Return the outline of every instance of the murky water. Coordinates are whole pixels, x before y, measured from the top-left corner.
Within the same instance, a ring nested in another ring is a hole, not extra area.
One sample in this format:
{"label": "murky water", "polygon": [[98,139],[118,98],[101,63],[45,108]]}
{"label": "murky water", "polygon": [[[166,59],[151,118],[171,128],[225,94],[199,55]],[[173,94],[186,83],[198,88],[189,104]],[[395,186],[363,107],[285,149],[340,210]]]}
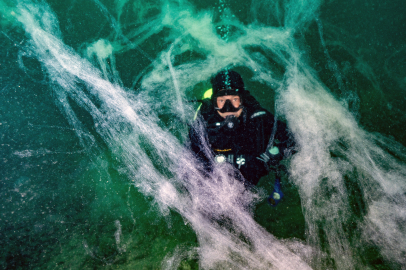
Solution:
{"label": "murky water", "polygon": [[[406,239],[406,178],[404,93],[406,89],[405,19],[402,2],[354,1],[349,2],[300,0],[282,1],[129,1],[1,1],[1,95],[0,106],[1,182],[0,241],[1,267],[7,269],[301,269],[405,269]],[[198,104],[188,101],[199,98],[209,86],[209,77],[226,67],[231,67],[242,74],[248,89],[267,108],[288,124],[298,144],[298,153],[286,162],[291,174],[281,179],[285,197],[277,207],[272,208],[265,202],[274,182],[274,175],[262,178],[256,190],[245,190],[243,185],[230,177],[231,166],[217,167],[210,177],[200,174],[200,165],[186,148],[188,129]]]}

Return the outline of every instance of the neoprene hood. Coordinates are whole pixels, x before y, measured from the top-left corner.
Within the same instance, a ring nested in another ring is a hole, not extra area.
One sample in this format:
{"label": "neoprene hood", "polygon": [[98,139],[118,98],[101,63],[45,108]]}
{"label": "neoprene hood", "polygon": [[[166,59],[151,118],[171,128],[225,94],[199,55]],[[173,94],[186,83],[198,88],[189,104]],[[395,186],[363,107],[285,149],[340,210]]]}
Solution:
{"label": "neoprene hood", "polygon": [[244,83],[240,74],[234,71],[230,70],[225,70],[220,72],[215,76],[211,80],[212,87],[213,91],[213,95],[212,97],[214,101],[218,96],[232,95],[237,95],[241,97],[241,95],[245,90]]}

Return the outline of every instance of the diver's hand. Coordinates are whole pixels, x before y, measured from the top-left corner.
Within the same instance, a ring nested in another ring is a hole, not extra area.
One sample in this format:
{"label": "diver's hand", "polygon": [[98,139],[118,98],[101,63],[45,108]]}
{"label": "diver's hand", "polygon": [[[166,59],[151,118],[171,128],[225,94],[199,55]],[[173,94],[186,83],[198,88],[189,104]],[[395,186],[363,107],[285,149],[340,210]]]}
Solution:
{"label": "diver's hand", "polygon": [[257,159],[262,161],[268,165],[276,166],[280,160],[281,155],[278,147],[274,146],[270,148],[269,148],[263,153],[259,156],[261,157],[257,157]]}

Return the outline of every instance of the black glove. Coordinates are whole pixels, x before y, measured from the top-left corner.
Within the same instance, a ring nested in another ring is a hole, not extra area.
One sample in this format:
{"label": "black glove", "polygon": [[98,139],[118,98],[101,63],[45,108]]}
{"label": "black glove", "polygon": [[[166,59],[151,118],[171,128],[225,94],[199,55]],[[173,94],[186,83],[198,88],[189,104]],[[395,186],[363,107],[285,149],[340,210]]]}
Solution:
{"label": "black glove", "polygon": [[260,155],[260,157],[257,157],[257,159],[262,161],[268,165],[269,166],[276,166],[282,158],[282,154],[280,152],[278,147],[274,146],[269,148],[266,151]]}

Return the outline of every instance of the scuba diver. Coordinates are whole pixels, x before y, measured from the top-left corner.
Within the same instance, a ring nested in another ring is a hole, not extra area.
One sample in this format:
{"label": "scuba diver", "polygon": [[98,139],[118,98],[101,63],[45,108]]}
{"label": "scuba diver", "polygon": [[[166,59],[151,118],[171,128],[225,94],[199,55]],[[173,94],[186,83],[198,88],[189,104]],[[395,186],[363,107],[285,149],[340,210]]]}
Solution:
{"label": "scuba diver", "polygon": [[279,174],[283,166],[279,164],[281,160],[291,155],[294,150],[294,142],[284,122],[279,121],[268,111],[261,107],[259,103],[245,88],[241,75],[231,70],[225,70],[220,72],[211,79],[213,93],[211,98],[201,100],[202,104],[197,115],[197,119],[192,126],[189,133],[191,149],[204,165],[207,171],[211,171],[213,163],[220,163],[227,162],[233,165],[236,169],[235,177],[242,182],[248,188],[256,185],[262,177],[273,171],[277,173],[274,191],[268,200],[271,205],[275,205],[279,202],[283,195],[280,189],[280,178]]}

